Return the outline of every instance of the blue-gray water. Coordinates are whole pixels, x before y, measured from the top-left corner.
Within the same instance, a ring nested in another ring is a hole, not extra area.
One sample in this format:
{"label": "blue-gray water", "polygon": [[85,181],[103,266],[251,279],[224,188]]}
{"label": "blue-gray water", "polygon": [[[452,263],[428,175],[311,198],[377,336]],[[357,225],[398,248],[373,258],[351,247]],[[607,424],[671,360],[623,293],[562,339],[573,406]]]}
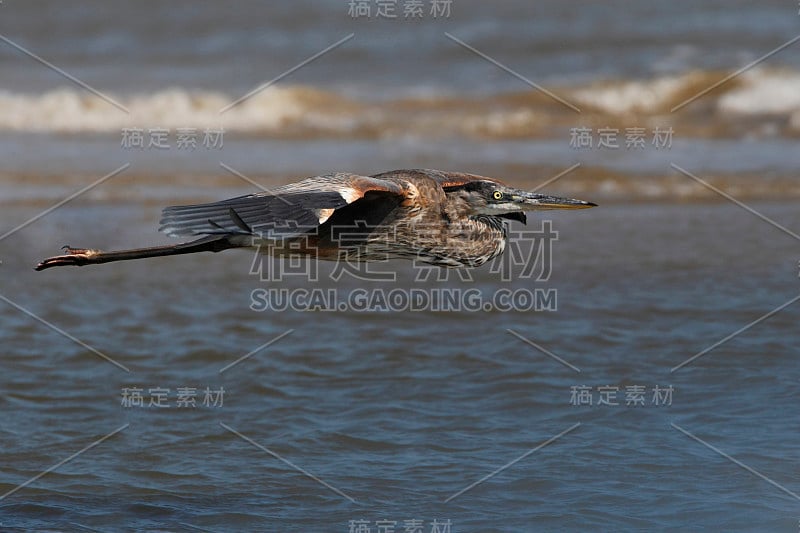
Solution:
{"label": "blue-gray water", "polygon": [[[485,2],[454,0],[448,17],[418,21],[351,18],[347,1],[259,3],[2,1],[0,34],[115,99],[129,110],[123,113],[6,43],[0,47],[0,530],[115,531],[379,531],[382,519],[402,532],[416,519],[424,532],[449,531],[661,530],[796,531],[800,520],[797,390],[800,377],[796,302],[741,331],[800,294],[798,150],[800,73],[796,42],[675,113],[669,109],[795,37],[800,27],[797,6],[787,2]],[[471,271],[471,279],[413,281],[418,272],[410,261],[385,265],[396,281],[330,280],[332,265],[320,265],[318,281],[253,273],[254,255],[243,251],[34,272],[34,264],[66,244],[111,249],[169,242],[156,232],[161,206],[227,198],[314,174],[337,170],[374,173],[395,168],[426,167],[478,172],[532,188],[581,163],[545,189],[599,202],[600,208],[553,214],[552,270],[546,281],[523,276],[526,261],[515,260],[510,281],[489,266]],[[384,291],[491,295],[539,290],[557,296],[554,309],[503,312],[471,308],[450,311],[254,310],[253,294],[283,290],[379,294]],[[180,150],[174,145],[178,127],[225,128],[224,148]],[[574,127],[618,128],[620,149],[577,149],[569,144]],[[219,108],[353,32],[353,38],[221,116]],[[168,128],[171,149],[129,149],[121,145],[122,128]],[[575,112],[447,38],[445,31],[582,109]],[[646,148],[625,149],[625,129],[646,128]],[[53,210],[48,209],[126,163],[130,167]],[[650,143],[654,127],[675,129],[670,148]],[[148,405],[158,389],[167,389],[167,409]],[[598,405],[604,387],[618,388],[612,405]],[[575,405],[580,388],[588,386],[593,405]],[[639,387],[644,405],[626,405],[626,394]],[[179,405],[179,388],[187,388],[196,406]],[[739,208],[698,179],[747,204]],[[123,405],[140,388],[145,406]],[[672,396],[653,398],[656,386]]]}
{"label": "blue-gray water", "polygon": [[[349,520],[413,520],[451,520],[454,531],[710,528],[724,530],[789,530],[797,527],[798,500],[674,429],[673,423],[796,493],[797,467],[797,303],[676,371],[669,370],[799,294],[797,241],[738,207],[727,205],[608,207],[554,217],[553,275],[541,286],[558,290],[557,311],[507,312],[257,312],[249,309],[251,290],[272,286],[250,273],[252,254],[233,252],[34,273],[30,267],[69,236],[100,245],[148,234],[154,213],[131,206],[63,208],[3,241],[4,296],[129,368],[124,371],[5,303],[0,308],[4,351],[1,423],[3,435],[3,493],[127,423],[120,433],[1,501],[3,527],[73,528],[76,523],[102,531],[127,528],[181,530],[188,524],[209,529],[349,531]],[[169,408],[121,406],[125,387],[169,388]],[[445,504],[447,498],[578,423],[579,427]],[[756,205],[761,212],[789,227],[800,227],[800,218],[793,205]],[[353,498],[353,503],[226,429],[224,424]],[[503,287],[504,283],[484,267],[456,286]],[[178,386],[198,388],[197,408],[176,407]],[[592,386],[594,406],[572,405],[572,386]],[[646,387],[645,406],[625,406],[626,386]],[[619,386],[618,405],[597,405],[599,386]],[[295,332],[219,374],[222,368],[291,328]],[[223,406],[202,406],[203,388],[225,389]],[[4,210],[4,227],[37,213],[36,209]],[[565,366],[510,334],[509,328],[581,370]],[[651,389],[673,387],[671,405],[654,405]],[[411,263],[397,263],[401,277],[410,273]],[[342,286],[323,276],[314,286]],[[372,290],[383,285],[375,280],[358,284]],[[422,286],[398,281],[392,288]]]}

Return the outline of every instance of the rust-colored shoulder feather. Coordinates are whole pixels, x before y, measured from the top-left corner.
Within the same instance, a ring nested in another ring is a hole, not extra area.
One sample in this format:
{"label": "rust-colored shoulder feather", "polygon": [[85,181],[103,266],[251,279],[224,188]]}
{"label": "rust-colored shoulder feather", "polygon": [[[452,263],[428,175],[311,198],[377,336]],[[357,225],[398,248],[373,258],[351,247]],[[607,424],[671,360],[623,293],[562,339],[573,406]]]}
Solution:
{"label": "rust-colored shoulder feather", "polygon": [[410,169],[406,170],[398,170],[384,173],[373,176],[373,177],[382,179],[393,178],[409,179],[413,181],[415,178],[420,180],[429,179],[433,181],[443,188],[449,188],[462,186],[475,181],[486,181],[500,184],[504,184],[498,180],[478,175],[459,172],[450,172],[431,169]]}

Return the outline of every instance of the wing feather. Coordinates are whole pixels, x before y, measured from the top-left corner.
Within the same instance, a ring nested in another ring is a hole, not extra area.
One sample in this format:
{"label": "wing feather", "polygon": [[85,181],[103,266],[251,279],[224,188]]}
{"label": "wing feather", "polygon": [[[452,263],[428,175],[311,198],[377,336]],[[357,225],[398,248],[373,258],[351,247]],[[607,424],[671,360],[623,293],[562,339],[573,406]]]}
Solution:
{"label": "wing feather", "polygon": [[499,180],[478,175],[459,172],[451,172],[432,169],[412,169],[408,170],[399,170],[387,172],[373,176],[374,178],[383,179],[394,177],[403,177],[421,179],[430,179],[443,189],[463,186],[475,181],[487,181],[502,184]]}
{"label": "wing feather", "polygon": [[192,236],[214,234],[248,234],[256,232],[273,232],[285,235],[305,231],[324,223],[334,211],[363,198],[366,193],[372,191],[381,191],[401,196],[405,194],[404,188],[396,182],[346,173],[337,173],[305,179],[299,182],[278,187],[266,192],[251,194],[213,203],[168,207],[163,210],[160,231],[172,236]]}

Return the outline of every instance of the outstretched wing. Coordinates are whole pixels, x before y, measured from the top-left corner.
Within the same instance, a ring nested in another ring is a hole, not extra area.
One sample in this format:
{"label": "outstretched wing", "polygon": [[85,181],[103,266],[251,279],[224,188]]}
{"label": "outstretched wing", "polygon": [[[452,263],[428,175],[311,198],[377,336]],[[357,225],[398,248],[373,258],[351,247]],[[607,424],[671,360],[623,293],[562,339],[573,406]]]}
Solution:
{"label": "outstretched wing", "polygon": [[299,182],[278,187],[266,192],[251,194],[214,203],[168,207],[163,210],[160,230],[170,236],[191,236],[221,234],[252,234],[256,232],[295,233],[305,231],[324,223],[336,210],[363,198],[369,191],[379,191],[400,196],[404,196],[404,189],[396,182],[346,173],[337,173],[305,179]]}

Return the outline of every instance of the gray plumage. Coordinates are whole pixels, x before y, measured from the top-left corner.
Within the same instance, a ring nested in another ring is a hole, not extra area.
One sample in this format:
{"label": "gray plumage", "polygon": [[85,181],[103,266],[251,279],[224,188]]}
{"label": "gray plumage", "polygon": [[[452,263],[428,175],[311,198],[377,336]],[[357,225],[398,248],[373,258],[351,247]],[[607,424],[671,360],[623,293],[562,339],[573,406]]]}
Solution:
{"label": "gray plumage", "polygon": [[371,176],[337,173],[309,178],[267,191],[207,204],[168,207],[163,211],[160,230],[170,236],[195,237],[194,241],[177,245],[111,252],[67,248],[67,254],[46,259],[37,266],[37,271],[54,266],[87,264],[244,247],[259,247],[276,255],[301,254],[329,260],[369,261],[396,258],[409,258],[432,264],[453,267],[477,267],[503,252],[508,237],[504,218],[525,222],[525,210],[591,208],[594,203],[527,192],[509,187],[497,180],[470,174],[422,169],[393,171]]}

